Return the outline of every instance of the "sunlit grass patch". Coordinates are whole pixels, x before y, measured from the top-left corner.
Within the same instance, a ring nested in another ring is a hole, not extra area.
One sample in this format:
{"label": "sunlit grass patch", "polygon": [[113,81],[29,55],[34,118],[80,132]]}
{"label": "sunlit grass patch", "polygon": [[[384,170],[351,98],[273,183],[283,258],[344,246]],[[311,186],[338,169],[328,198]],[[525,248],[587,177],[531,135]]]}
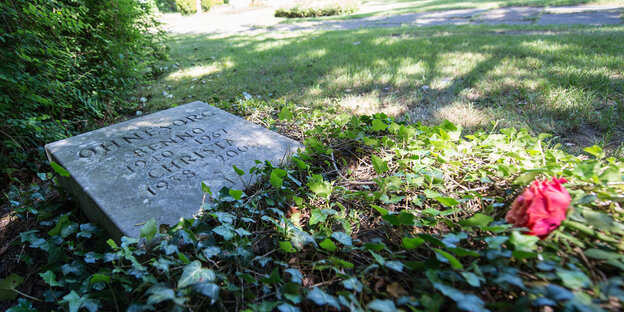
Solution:
{"label": "sunlit grass patch", "polygon": [[624,33],[624,27],[600,27],[478,26],[440,27],[301,32],[267,34],[255,37],[235,36],[220,38],[201,36],[180,36],[173,38],[173,53],[171,62],[177,62],[180,66],[163,74],[157,84],[142,92],[152,107],[159,108],[182,104],[195,100],[235,103],[245,92],[256,98],[290,101],[301,107],[319,107],[334,106],[355,114],[379,112],[410,115],[414,122],[435,123],[445,116],[466,127],[497,121],[499,126],[527,127],[536,132],[550,132],[560,136],[562,141],[584,146],[595,142],[577,140],[576,132],[610,133],[602,143],[617,148],[622,141],[624,86],[623,82],[624,54],[617,43]]}

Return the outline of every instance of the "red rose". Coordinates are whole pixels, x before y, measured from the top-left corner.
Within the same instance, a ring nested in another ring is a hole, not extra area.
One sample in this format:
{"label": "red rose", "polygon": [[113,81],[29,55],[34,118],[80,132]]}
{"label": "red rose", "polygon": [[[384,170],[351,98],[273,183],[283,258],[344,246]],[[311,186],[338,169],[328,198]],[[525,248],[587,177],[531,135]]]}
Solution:
{"label": "red rose", "polygon": [[564,179],[553,178],[553,181],[535,181],[513,202],[511,210],[507,214],[505,219],[514,226],[527,228],[531,231],[527,234],[537,236],[542,240],[550,233],[557,228],[566,217],[566,210],[572,200],[568,192],[562,184],[568,182]]}

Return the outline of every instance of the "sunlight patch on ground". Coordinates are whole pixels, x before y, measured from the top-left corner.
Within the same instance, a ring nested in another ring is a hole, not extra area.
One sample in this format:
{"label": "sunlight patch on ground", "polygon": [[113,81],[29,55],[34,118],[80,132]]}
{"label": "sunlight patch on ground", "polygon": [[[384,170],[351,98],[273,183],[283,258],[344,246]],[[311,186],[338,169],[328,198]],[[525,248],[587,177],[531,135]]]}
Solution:
{"label": "sunlight patch on ground", "polygon": [[223,60],[220,62],[207,65],[199,65],[181,69],[170,74],[164,79],[168,80],[179,81],[183,79],[196,78],[201,78],[207,75],[213,74],[221,71],[224,69],[232,67],[235,65],[234,62],[227,60]]}
{"label": "sunlight patch on ground", "polygon": [[455,101],[448,105],[442,107],[433,113],[434,119],[438,121],[448,120],[455,124],[459,124],[465,127],[479,127],[484,125],[488,125],[493,118],[488,114],[477,108],[471,103],[460,101]]}
{"label": "sunlight patch on ground", "polygon": [[407,106],[400,103],[402,101],[388,101],[380,98],[378,92],[370,92],[372,93],[348,95],[342,98],[338,103],[338,105],[354,114],[361,115],[368,115],[382,112],[390,116],[398,116],[402,114],[407,110]]}

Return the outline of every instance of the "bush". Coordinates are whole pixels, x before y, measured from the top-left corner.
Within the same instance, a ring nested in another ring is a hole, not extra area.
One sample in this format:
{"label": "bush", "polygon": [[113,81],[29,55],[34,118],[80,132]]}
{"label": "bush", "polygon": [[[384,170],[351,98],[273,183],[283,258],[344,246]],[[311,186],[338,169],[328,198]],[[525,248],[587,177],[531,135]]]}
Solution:
{"label": "bush", "polygon": [[93,118],[104,118],[118,110],[126,93],[144,73],[146,69],[162,51],[159,47],[159,35],[152,31],[157,24],[150,16],[151,8],[149,4],[133,0],[118,0],[113,7],[112,2],[91,0],[13,0],[0,2],[0,40],[3,44],[0,54],[0,112],[2,140],[0,147],[0,166],[4,173],[12,173],[11,167],[23,167],[26,160],[45,143],[63,138],[84,128],[87,121]]}
{"label": "bush", "polygon": [[[177,7],[178,11],[185,15],[192,14],[196,13],[196,0],[175,0]],[[225,2],[222,0],[201,0],[202,10],[206,11],[219,4],[223,4]]]}
{"label": "bush", "polygon": [[292,18],[313,17],[328,16],[349,14],[356,11],[360,1],[350,0],[342,0],[340,1],[299,1],[295,2],[294,6],[280,8],[276,10],[275,17],[284,17]]}
{"label": "bush", "polygon": [[177,10],[176,4],[176,0],[156,0],[155,3],[156,6],[160,12],[176,12]]}

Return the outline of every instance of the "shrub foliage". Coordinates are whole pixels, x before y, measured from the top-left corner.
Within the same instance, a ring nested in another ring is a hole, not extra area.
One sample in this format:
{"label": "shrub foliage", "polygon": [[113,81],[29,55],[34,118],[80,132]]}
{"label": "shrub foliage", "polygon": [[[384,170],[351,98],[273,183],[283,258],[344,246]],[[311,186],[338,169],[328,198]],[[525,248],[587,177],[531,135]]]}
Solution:
{"label": "shrub foliage", "polygon": [[[150,16],[151,8],[147,1],[123,0],[106,1],[100,0],[9,0],[0,2],[0,59],[0,120],[0,131],[2,140],[0,150],[0,168],[17,167],[28,155],[46,142],[62,138],[85,126],[88,120],[109,116],[123,106],[121,100],[129,89],[145,74],[151,62],[163,52],[159,33],[155,31],[156,21]],[[11,169],[3,169],[3,173],[10,173]]]}
{"label": "shrub foliage", "polygon": [[355,0],[342,0],[338,1],[295,1],[293,5],[277,9],[275,13],[275,17],[299,18],[308,17],[315,17],[339,15],[354,13],[357,9],[359,1]]}
{"label": "shrub foliage", "polygon": [[[181,13],[186,15],[189,14],[193,14],[197,12],[197,0],[175,0],[177,9]],[[206,11],[210,9],[214,6],[219,4],[223,4],[225,2],[222,0],[201,0],[202,11]]]}

